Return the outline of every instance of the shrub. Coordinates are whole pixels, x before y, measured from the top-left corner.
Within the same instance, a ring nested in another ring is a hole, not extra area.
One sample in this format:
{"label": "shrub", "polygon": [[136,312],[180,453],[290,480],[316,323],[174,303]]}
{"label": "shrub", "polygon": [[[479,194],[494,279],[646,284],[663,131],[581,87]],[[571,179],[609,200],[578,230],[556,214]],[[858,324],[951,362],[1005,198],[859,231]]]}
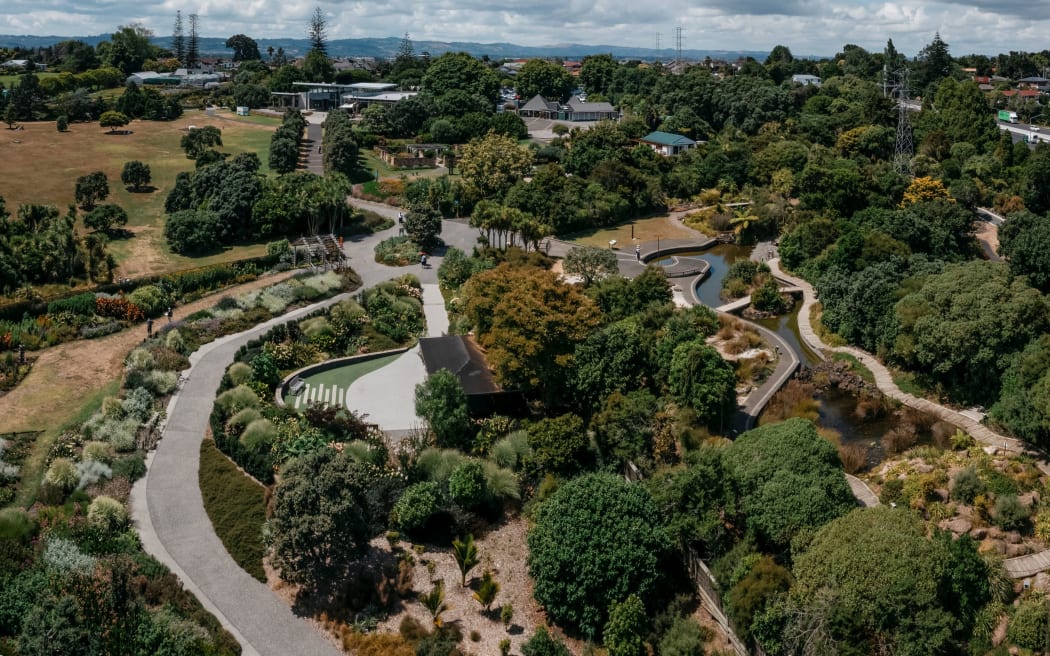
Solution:
{"label": "shrub", "polygon": [[130,322],[139,322],[144,321],[146,317],[142,310],[126,299],[122,297],[109,297],[101,296],[96,298],[96,306],[95,313],[100,316],[105,317],[110,317]]}
{"label": "shrub", "polygon": [[85,339],[92,339],[104,336],[118,332],[124,328],[120,322],[114,321],[101,324],[90,326],[85,326],[79,329],[80,336]]}
{"label": "shrub", "polygon": [[136,454],[118,459],[113,462],[112,467],[113,476],[125,478],[130,482],[134,482],[146,474],[146,468],[144,460],[144,456],[141,452]]}
{"label": "shrub", "polygon": [[240,438],[240,443],[246,448],[253,451],[268,450],[277,437],[277,429],[272,422],[264,418],[260,418],[253,421],[247,425]]}
{"label": "shrub", "polygon": [[113,453],[109,444],[101,441],[92,441],[86,443],[83,448],[83,460],[92,461],[108,464],[113,461]]}
{"label": "shrub", "polygon": [[1040,650],[1046,647],[1048,627],[1048,611],[1045,601],[1035,598],[1031,598],[1023,601],[1009,620],[1007,635],[1009,641],[1024,649]]}
{"label": "shrub", "polygon": [[176,388],[178,384],[178,372],[170,371],[152,370],[142,378],[142,386],[157,396],[164,396],[173,392]]}
{"label": "shrub", "polygon": [[237,466],[217,449],[213,441],[206,440],[201,443],[200,457],[199,482],[205,509],[219,538],[235,561],[252,576],[261,581],[267,580],[262,565],[264,551],[263,528],[266,518],[265,491],[262,486],[238,470]]}
{"label": "shrub", "polygon": [[47,313],[53,315],[68,312],[78,315],[87,316],[95,315],[96,305],[96,298],[94,293],[90,292],[80,294],[63,299],[56,300],[49,303],[47,309]]}
{"label": "shrub", "polygon": [[180,331],[176,329],[171,329],[165,334],[164,341],[165,346],[176,353],[185,355],[187,349],[185,341]]}
{"label": "shrub", "polygon": [[151,416],[153,412],[153,405],[154,397],[147,389],[140,387],[136,387],[129,392],[125,399],[121,403],[121,408],[123,416],[133,418],[141,422],[148,420]]}
{"label": "shrub", "polygon": [[131,351],[125,361],[125,369],[129,371],[142,371],[152,369],[155,363],[152,353],[144,348],[137,348]]}
{"label": "shrub", "polygon": [[704,642],[701,627],[696,621],[689,617],[677,617],[670,627],[660,640],[658,653],[662,656],[704,656],[703,646]]}
{"label": "shrub", "polygon": [[550,635],[546,627],[540,625],[531,638],[530,638],[522,644],[521,649],[523,656],[571,656],[571,653],[561,640]]}
{"label": "shrub", "polygon": [[243,385],[251,381],[253,374],[252,367],[248,364],[241,362],[236,362],[229,367],[227,374],[231,382],[235,386]]}
{"label": "shrub", "polygon": [[479,505],[484,499],[486,488],[485,474],[480,462],[476,460],[467,460],[458,466],[452,473],[449,479],[449,493],[452,501],[463,508],[471,509]]}
{"label": "shrub", "polygon": [[995,504],[994,519],[995,523],[1005,530],[1012,531],[1024,531],[1030,526],[1030,509],[1018,500],[1017,495],[1005,494],[997,497]]}
{"label": "shrub", "polygon": [[257,408],[259,404],[259,399],[255,393],[251,388],[244,385],[240,385],[222,393],[216,398],[215,403],[216,407],[220,409],[225,416],[229,416],[242,409],[250,407]]}
{"label": "shrub", "polygon": [[98,496],[90,504],[87,515],[89,523],[96,527],[113,534],[124,529],[127,524],[128,516],[123,504],[108,496]]}
{"label": "shrub", "polygon": [[645,651],[645,638],[648,632],[648,620],[644,604],[637,595],[631,594],[624,601],[612,604],[609,613],[609,619],[604,628],[603,639],[610,656],[642,656]]}
{"label": "shrub", "polygon": [[104,463],[92,460],[86,460],[76,464],[76,468],[79,480],[76,488],[81,490],[96,483],[104,478],[108,479],[112,477],[112,471],[110,467]]}
{"label": "shrub", "polygon": [[60,573],[78,573],[84,575],[90,575],[95,566],[96,559],[83,553],[73,541],[57,536],[52,536],[48,540],[43,553],[43,561],[48,570]]}
{"label": "shrub", "polygon": [[411,532],[422,528],[427,522],[441,508],[441,497],[439,485],[432,481],[425,481],[414,484],[406,489],[402,495],[394,505],[392,512],[395,525],[404,532]]}
{"label": "shrub", "polygon": [[45,475],[44,481],[66,492],[70,491],[76,488],[80,478],[79,474],[72,461],[66,458],[56,458],[51,464]]}
{"label": "shrub", "polygon": [[491,450],[492,459],[501,467],[514,469],[530,452],[526,431],[515,431],[495,443]]}
{"label": "shrub", "polygon": [[971,466],[959,471],[953,479],[951,490],[951,497],[956,500],[966,504],[972,504],[974,500],[977,496],[985,493],[986,487],[975,468]]}
{"label": "shrub", "polygon": [[248,425],[257,420],[263,418],[262,414],[257,408],[249,407],[238,411],[226,422],[225,427],[227,434],[234,435],[240,435]]}
{"label": "shrub", "polygon": [[128,295],[128,301],[138,307],[148,317],[157,317],[163,314],[169,306],[169,300],[167,296],[160,288],[155,285],[145,285],[137,288]]}

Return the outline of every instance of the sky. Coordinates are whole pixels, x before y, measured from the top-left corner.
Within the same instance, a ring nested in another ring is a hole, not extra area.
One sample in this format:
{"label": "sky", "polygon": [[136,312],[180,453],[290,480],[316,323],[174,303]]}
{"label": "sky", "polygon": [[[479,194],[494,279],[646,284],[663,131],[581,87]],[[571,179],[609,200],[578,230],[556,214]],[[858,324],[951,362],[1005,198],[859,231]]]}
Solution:
{"label": "sky", "polygon": [[1044,0],[950,0],[898,3],[873,0],[663,0],[659,3],[629,0],[353,0],[4,0],[4,11],[0,12],[0,34],[91,35],[111,32],[119,25],[138,21],[162,36],[171,33],[176,10],[198,14],[201,36],[226,37],[241,32],[261,41],[268,37],[303,37],[314,6],[320,6],[330,20],[329,38],[399,37],[407,32],[413,40],[504,42],[533,46],[569,43],[674,48],[676,27],[681,27],[683,49],[766,51],[781,43],[797,55],[831,56],[849,42],[879,52],[891,37],[899,51],[912,57],[939,32],[954,56],[972,53],[995,54],[1012,50],[1038,51],[1050,47],[1050,8]]}

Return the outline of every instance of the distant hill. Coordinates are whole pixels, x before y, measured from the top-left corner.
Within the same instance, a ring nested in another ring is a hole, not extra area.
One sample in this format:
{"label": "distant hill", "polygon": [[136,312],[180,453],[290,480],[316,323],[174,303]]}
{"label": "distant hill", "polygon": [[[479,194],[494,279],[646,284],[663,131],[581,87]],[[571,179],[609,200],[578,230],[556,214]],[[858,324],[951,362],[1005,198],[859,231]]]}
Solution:
{"label": "distant hill", "polygon": [[[426,52],[434,56],[450,51],[463,51],[479,57],[486,55],[493,59],[544,57],[560,57],[568,59],[579,59],[586,55],[610,53],[616,58],[647,60],[661,59],[667,61],[674,60],[675,52],[670,49],[641,48],[609,45],[560,44],[544,46],[525,46],[508,43],[449,42],[420,40],[412,42],[416,55]],[[361,57],[394,58],[402,39],[398,37],[380,38],[334,39],[329,42],[329,54],[334,57]],[[64,40],[78,40],[93,45],[110,38],[109,34],[75,37],[20,35],[0,35],[0,47],[19,47],[26,48],[45,47]],[[742,56],[751,56],[763,62],[769,51],[683,50],[683,59],[698,60],[706,58],[734,60]],[[304,38],[256,39],[264,55],[268,47],[282,48],[289,57],[303,56],[310,49],[310,41]],[[200,46],[202,55],[227,56],[232,52],[225,48],[225,38],[201,37]],[[153,38],[157,45],[170,46],[170,36]]]}

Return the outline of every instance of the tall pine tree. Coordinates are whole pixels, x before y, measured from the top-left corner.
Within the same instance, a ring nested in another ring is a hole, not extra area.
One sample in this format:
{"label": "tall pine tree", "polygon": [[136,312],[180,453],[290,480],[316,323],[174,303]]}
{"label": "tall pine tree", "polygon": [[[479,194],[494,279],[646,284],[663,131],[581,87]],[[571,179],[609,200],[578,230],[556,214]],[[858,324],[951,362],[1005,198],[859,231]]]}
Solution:
{"label": "tall pine tree", "polygon": [[174,57],[178,60],[180,64],[185,64],[186,52],[186,47],[181,10],[177,10],[174,26],[172,42],[172,50]]}
{"label": "tall pine tree", "polygon": [[327,38],[328,20],[318,5],[313,12],[308,30],[308,36],[312,44],[312,50],[317,52],[327,57]]}
{"label": "tall pine tree", "polygon": [[189,68],[197,68],[200,64],[198,24],[198,15],[195,13],[189,15],[190,31],[186,53],[185,67]]}

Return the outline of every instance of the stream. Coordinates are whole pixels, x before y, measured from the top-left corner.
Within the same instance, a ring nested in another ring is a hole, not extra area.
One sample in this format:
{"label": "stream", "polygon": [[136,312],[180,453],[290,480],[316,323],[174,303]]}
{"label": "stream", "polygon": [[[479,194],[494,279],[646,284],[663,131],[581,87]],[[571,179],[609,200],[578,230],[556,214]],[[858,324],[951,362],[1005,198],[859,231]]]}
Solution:
{"label": "stream", "polygon": [[[881,460],[883,453],[880,438],[894,426],[892,417],[861,421],[854,415],[858,399],[852,394],[832,387],[818,394],[820,404],[818,424],[822,427],[836,431],[841,437],[842,445],[859,444],[869,448],[869,464],[874,464]],[[710,307],[717,307],[727,302],[720,297],[721,286],[731,263],[750,257],[751,247],[731,244],[721,244],[706,250],[679,253],[656,262],[662,265],[673,263],[672,257],[703,259],[711,265],[709,273],[697,286],[696,295],[702,303]],[[755,322],[775,333],[791,346],[799,356],[803,366],[813,366],[821,361],[808,347],[804,346],[798,331],[797,316],[802,303],[796,303],[791,313]]]}

